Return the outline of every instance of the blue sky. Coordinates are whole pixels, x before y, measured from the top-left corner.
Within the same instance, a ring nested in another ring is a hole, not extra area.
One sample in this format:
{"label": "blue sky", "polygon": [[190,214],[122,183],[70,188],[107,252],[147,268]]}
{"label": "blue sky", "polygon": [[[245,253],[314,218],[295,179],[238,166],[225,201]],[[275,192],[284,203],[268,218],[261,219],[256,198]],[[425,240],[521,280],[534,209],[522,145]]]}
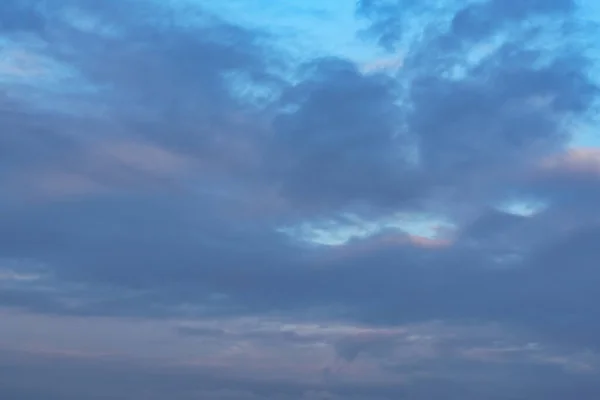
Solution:
{"label": "blue sky", "polygon": [[368,27],[368,22],[357,17],[356,12],[355,1],[349,0],[339,0],[328,2],[313,0],[304,1],[294,0],[279,2],[260,0],[250,2],[245,0],[236,0],[225,2],[217,2],[202,0],[186,0],[191,4],[198,4],[213,12],[223,18],[240,24],[269,32],[298,57],[303,58],[333,55],[352,59],[359,63],[373,61],[382,55],[384,51],[371,43],[361,39],[356,33]]}
{"label": "blue sky", "polygon": [[599,65],[594,49],[600,10],[595,2],[570,0],[499,0],[457,1],[363,0],[299,1],[3,0],[0,13],[0,305],[0,398],[15,400],[59,399],[354,400],[597,399],[600,395],[600,321],[598,310],[600,275],[600,137],[598,133]]}

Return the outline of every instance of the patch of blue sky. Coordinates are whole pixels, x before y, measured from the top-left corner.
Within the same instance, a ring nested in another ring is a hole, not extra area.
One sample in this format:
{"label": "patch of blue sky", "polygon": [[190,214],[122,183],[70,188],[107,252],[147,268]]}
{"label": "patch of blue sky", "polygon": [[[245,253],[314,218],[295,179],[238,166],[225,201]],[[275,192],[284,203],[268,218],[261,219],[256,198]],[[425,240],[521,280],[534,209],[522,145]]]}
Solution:
{"label": "patch of blue sky", "polygon": [[[589,121],[578,124],[574,133],[571,147],[600,147],[600,104],[593,110]],[[600,1],[592,0],[580,0],[578,3],[580,4],[582,17],[594,24],[591,29],[592,35],[596,36],[600,23]],[[600,51],[596,44],[597,40],[595,37],[590,39],[592,47],[590,56],[594,58],[596,61],[600,61]],[[600,63],[596,62],[591,72],[598,84],[600,84]]]}
{"label": "patch of blue sky", "polygon": [[389,216],[374,220],[361,218],[354,214],[345,214],[336,220],[330,220],[306,222],[296,226],[281,228],[281,232],[301,241],[307,242],[319,245],[334,246],[343,245],[352,240],[363,239],[388,232],[395,232],[427,238],[438,238],[440,233],[453,229],[454,225],[449,221],[443,218],[427,214],[413,213],[396,213]]}
{"label": "patch of blue sky", "polygon": [[497,209],[504,212],[518,216],[529,217],[533,216],[545,210],[548,204],[542,200],[524,199],[519,199],[515,198],[501,203],[496,206]]}
{"label": "patch of blue sky", "polygon": [[596,113],[596,115],[591,115],[591,120],[584,123],[576,124],[573,128],[574,131],[568,147],[574,148],[589,147],[600,147],[600,115]]}
{"label": "patch of blue sky", "polygon": [[225,1],[203,0],[180,0],[180,1],[198,5],[226,20],[248,27],[272,33],[291,54],[299,60],[306,60],[321,56],[336,56],[349,59],[361,64],[380,58],[385,53],[375,44],[360,38],[358,33],[366,27],[367,22],[356,17],[356,0],[337,0],[333,1],[311,0],[287,0],[283,1],[263,0],[229,0]]}

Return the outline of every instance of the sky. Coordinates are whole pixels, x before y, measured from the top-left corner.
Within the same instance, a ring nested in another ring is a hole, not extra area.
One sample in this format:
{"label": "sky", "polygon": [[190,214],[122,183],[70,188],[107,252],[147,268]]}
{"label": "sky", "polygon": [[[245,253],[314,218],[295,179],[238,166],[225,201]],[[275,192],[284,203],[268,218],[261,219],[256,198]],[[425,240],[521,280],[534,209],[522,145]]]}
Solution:
{"label": "sky", "polygon": [[0,245],[0,398],[15,400],[393,400],[594,400],[600,398],[600,205],[599,60],[595,46],[600,9],[593,0],[227,0],[2,0],[0,8]]}

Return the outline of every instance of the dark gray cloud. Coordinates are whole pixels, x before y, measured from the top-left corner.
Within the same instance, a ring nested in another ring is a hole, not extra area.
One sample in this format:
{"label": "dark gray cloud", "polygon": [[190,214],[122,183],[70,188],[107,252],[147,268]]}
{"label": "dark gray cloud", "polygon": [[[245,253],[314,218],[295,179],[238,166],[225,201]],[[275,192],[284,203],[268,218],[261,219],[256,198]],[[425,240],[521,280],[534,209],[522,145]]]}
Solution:
{"label": "dark gray cloud", "polygon": [[316,61],[307,67],[306,78],[299,83],[284,90],[278,104],[283,111],[276,116],[274,123],[276,135],[272,158],[281,182],[283,192],[303,204],[328,203],[337,206],[355,202],[368,202],[372,200],[393,204],[415,198],[421,184],[411,175],[410,146],[400,129],[402,110],[395,103],[397,97],[395,81],[384,75],[364,76],[354,64],[344,60],[326,59]]}

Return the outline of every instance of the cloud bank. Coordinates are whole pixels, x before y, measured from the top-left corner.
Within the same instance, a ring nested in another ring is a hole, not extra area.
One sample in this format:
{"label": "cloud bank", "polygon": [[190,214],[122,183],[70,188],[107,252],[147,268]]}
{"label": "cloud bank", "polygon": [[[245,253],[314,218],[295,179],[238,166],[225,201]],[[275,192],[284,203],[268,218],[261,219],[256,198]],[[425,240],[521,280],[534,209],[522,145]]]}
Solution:
{"label": "cloud bank", "polygon": [[274,34],[234,24],[205,10],[200,2],[5,0],[0,11],[0,180],[4,189],[0,195],[0,364],[9,374],[0,378],[0,394],[13,399],[76,398],[93,392],[97,398],[316,399],[418,399],[597,398],[600,326],[597,308],[600,252],[598,146],[574,141],[583,125],[593,124],[598,98],[594,56],[588,45],[596,33],[572,0],[445,2],[360,0],[355,15],[367,25],[363,39],[392,53],[370,69],[337,55],[298,62]]}

